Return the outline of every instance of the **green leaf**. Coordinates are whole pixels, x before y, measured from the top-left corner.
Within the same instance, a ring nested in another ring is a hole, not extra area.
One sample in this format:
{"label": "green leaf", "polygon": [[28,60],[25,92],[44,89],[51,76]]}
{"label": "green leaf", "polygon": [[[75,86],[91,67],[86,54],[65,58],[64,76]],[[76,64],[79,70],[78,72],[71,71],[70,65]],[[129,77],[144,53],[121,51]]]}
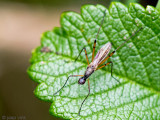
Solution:
{"label": "green leaf", "polygon": [[125,5],[129,5],[131,3],[139,3],[139,0],[125,0],[124,3]]}
{"label": "green leaf", "polygon": [[160,12],[160,0],[158,0],[156,7],[158,11],[159,10]]}
{"label": "green leaf", "polygon": [[[61,15],[61,27],[54,28],[52,31],[48,31],[42,34],[41,41],[41,46],[32,51],[32,57],[30,60],[31,65],[28,69],[28,73],[31,79],[39,83],[34,92],[37,97],[42,100],[52,102],[50,109],[50,114],[66,119],[90,119],[94,120],[98,119],[101,120],[114,119],[119,120],[123,119],[152,120],[156,120],[160,119],[160,46],[160,13],[153,7],[149,6],[145,9],[140,4],[131,4],[128,8],[121,3],[115,2],[110,5],[106,12],[106,16],[98,37],[96,48],[96,52],[105,44],[108,42],[112,42],[112,47],[111,52],[115,49],[137,30],[142,26],[144,28],[139,32],[110,58],[114,63],[113,74],[120,82],[120,84],[111,77],[110,66],[104,68],[97,71],[90,76],[90,83],[91,93],[90,95],[84,104],[81,111],[81,116],[78,116],[78,111],[82,102],[88,93],[88,87],[87,82],[83,85],[78,85],[78,77],[70,78],[66,86],[54,97],[54,93],[62,87],[69,75],[83,75],[87,66],[84,51],[76,63],[74,61],[81,49],[85,46],[87,51],[90,62],[91,62],[92,50],[93,43],[102,20],[106,8],[101,5],[86,5],[82,7],[80,15],[74,12],[66,12]],[[47,52],[43,47],[48,47],[53,52]]]}

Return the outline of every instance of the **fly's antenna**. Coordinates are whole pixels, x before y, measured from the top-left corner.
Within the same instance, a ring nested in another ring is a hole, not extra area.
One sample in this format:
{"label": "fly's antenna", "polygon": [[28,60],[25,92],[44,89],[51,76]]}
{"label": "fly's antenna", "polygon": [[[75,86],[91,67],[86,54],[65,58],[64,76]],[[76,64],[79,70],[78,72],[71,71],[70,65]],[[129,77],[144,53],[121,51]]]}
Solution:
{"label": "fly's antenna", "polygon": [[101,24],[97,33],[96,38],[97,39],[99,33],[101,28],[104,21],[104,19],[106,15],[106,9],[105,9],[103,18],[101,22]]}
{"label": "fly's antenna", "polygon": [[117,48],[113,51],[115,52],[121,47],[128,41],[136,34],[142,29],[144,28],[142,27],[141,27],[135,32],[125,41]]}

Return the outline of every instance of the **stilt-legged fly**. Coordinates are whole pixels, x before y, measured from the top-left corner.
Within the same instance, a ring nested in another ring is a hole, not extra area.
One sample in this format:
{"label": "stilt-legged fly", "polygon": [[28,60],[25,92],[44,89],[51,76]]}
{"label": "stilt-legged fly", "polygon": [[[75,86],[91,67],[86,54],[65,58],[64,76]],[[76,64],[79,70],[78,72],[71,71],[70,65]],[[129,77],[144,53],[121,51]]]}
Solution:
{"label": "stilt-legged fly", "polygon": [[97,33],[96,38],[94,41],[92,56],[92,61],[90,64],[89,62],[86,49],[85,47],[81,50],[78,56],[75,61],[76,61],[81,54],[83,50],[85,51],[85,55],[87,60],[88,66],[84,74],[85,75],[70,75],[67,79],[63,86],[55,93],[54,94],[54,95],[58,93],[66,84],[70,77],[76,77],[81,76],[81,78],[79,78],[78,83],[78,84],[83,85],[86,81],[87,79],[88,81],[88,90],[89,90],[88,94],[85,98],[81,104],[78,114],[79,115],[80,115],[81,109],[85,101],[88,97],[90,93],[90,88],[89,79],[90,75],[94,73],[95,71],[100,69],[110,64],[111,64],[111,75],[118,83],[119,81],[114,77],[113,77],[112,72],[113,66],[113,62],[111,61],[103,65],[102,64],[106,61],[121,47],[137,33],[143,28],[141,27],[135,32],[125,41],[117,48],[112,52],[109,54],[111,47],[112,46],[110,42],[106,43],[98,52],[94,58],[94,56],[96,44],[97,38],[101,28],[102,24],[103,24],[106,13],[106,9],[104,12],[104,14],[101,24]]}

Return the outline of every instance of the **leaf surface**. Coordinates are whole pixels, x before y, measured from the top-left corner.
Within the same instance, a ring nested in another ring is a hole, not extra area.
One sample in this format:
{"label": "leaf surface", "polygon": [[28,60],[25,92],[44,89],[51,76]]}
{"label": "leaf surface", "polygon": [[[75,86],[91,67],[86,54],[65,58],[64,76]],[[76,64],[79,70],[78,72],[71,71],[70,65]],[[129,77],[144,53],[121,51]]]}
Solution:
{"label": "leaf surface", "polygon": [[[160,13],[153,7],[149,6],[145,9],[140,4],[130,4],[129,8],[122,4],[117,2],[113,2],[108,9],[101,5],[86,5],[82,7],[80,15],[74,12],[66,12],[61,15],[61,27],[57,27],[50,31],[43,33],[41,39],[41,46],[37,47],[32,53],[32,56],[30,60],[31,65],[28,69],[28,73],[31,79],[39,83],[34,92],[37,97],[42,100],[52,102],[50,109],[50,114],[67,119],[84,119],[101,120],[114,119],[118,120],[125,119],[135,119],[156,120],[160,119],[160,46]],[[92,51],[92,46],[103,17],[105,9],[106,9],[106,16],[98,37],[96,48],[96,52],[105,44],[108,42],[112,42],[112,51],[119,46],[137,30],[142,26],[144,28],[139,32],[112,56],[108,61],[112,61],[114,63],[113,72],[113,76],[117,78],[121,82],[119,83],[111,77],[110,66],[100,69],[90,76],[90,85],[91,93],[90,95],[84,104],[81,111],[81,116],[78,116],[78,111],[82,102],[88,93],[88,87],[87,82],[83,85],[78,85],[78,77],[70,78],[66,86],[54,97],[54,93],[62,87],[69,75],[83,75],[87,66],[84,51],[77,62],[73,62],[83,47],[85,46],[87,50],[89,60],[91,63]],[[46,52],[41,50],[45,47],[47,47],[53,52]]]}

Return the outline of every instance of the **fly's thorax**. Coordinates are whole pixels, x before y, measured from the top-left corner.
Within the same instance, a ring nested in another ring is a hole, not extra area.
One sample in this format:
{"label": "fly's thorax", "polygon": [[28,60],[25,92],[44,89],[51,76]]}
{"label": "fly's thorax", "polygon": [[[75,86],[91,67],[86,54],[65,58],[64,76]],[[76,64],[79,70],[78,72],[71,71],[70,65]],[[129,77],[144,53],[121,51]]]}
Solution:
{"label": "fly's thorax", "polygon": [[97,66],[91,63],[90,66],[89,64],[85,73],[85,76],[89,76],[88,77],[96,70]]}
{"label": "fly's thorax", "polygon": [[90,68],[94,70],[95,71],[97,69],[98,65],[97,63],[93,61],[93,62],[90,63],[87,68],[89,67]]}

